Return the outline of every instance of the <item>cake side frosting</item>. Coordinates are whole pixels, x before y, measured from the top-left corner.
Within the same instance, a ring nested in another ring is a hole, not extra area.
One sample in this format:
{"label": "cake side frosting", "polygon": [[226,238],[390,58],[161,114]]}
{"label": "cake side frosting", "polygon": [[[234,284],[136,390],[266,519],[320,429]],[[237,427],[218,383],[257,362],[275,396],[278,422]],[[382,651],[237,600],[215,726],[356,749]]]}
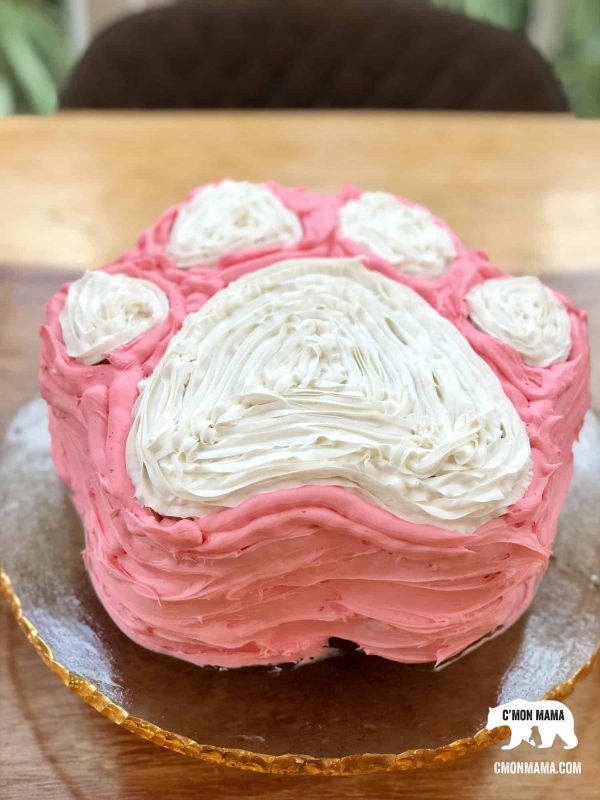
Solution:
{"label": "cake side frosting", "polygon": [[[570,323],[571,350],[566,361],[542,368],[528,366],[515,348],[473,325],[465,297],[473,287],[503,276],[482,254],[466,250],[450,232],[457,253],[440,277],[409,274],[339,235],[338,210],[359,193],[349,188],[332,197],[280,188],[278,195],[301,219],[305,238],[294,248],[253,250],[245,255],[223,255],[213,267],[177,269],[168,251],[168,227],[163,220],[129,254],[105,270],[152,282],[168,297],[169,314],[148,331],[105,356],[107,361],[93,365],[80,364],[66,352],[60,321],[69,287],[64,287],[47,304],[47,324],[43,327],[40,386],[49,406],[54,459],[61,476],[70,487],[86,531],[85,559],[98,595],[117,624],[139,644],[201,664],[235,666],[295,661],[323,654],[330,636],[354,641],[366,652],[405,662],[441,661],[515,620],[529,604],[550,555],[557,519],[572,470],[572,446],[589,403],[589,357],[584,313],[559,296]],[[238,497],[231,507],[192,517],[163,516],[138,502],[125,455],[136,403],[184,322],[241,275],[257,273],[285,258],[363,256],[365,267],[413,291],[455,327],[475,353],[489,365],[528,433],[532,474],[515,503],[473,530],[464,531],[408,520],[342,486],[310,484]]]}

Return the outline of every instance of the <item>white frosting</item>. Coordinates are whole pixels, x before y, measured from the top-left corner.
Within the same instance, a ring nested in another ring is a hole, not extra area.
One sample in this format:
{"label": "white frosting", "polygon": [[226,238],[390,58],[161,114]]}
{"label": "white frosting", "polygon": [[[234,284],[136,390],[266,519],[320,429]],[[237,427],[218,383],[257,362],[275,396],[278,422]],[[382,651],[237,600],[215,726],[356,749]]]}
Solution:
{"label": "white frosting", "polygon": [[132,341],[165,319],[169,309],[168,299],[162,290],[152,282],[120,274],[109,274],[102,271],[89,271],[70,285],[64,307],[60,315],[60,322],[67,353],[82,363],[90,365],[102,361],[106,355],[119,347]]}
{"label": "white frosting", "polygon": [[458,330],[410,289],[362,266],[359,259],[305,259],[286,261],[246,275],[213,296],[200,310],[189,315],[151,376],[141,384],[127,445],[127,466],[140,500],[159,513],[174,516],[199,516],[222,507],[233,506],[258,493],[313,483],[346,487],[404,519],[468,532],[501,513],[522,496],[530,480],[530,446],[524,424],[489,366],[478,357]]}
{"label": "white frosting", "polygon": [[513,346],[522,356],[528,366],[545,367],[564,361],[568,358],[571,348],[570,322],[566,309],[556,296],[535,277],[524,277],[489,280],[472,288],[465,298],[471,320],[482,331]]}
{"label": "white frosting", "polygon": [[293,246],[301,240],[303,232],[299,218],[283,204],[280,199],[265,186],[227,180],[217,185],[209,185],[197,192],[191,200],[180,209],[171,231],[168,249],[178,267],[187,268],[194,266],[210,267],[215,265],[219,257],[224,254],[262,246]]}
{"label": "white frosting", "polygon": [[358,199],[347,202],[339,211],[339,224],[342,237],[352,240],[407,273],[434,276],[442,274],[456,254],[456,249],[450,233],[437,223],[426,209],[402,203],[394,195],[383,192],[366,192]]}

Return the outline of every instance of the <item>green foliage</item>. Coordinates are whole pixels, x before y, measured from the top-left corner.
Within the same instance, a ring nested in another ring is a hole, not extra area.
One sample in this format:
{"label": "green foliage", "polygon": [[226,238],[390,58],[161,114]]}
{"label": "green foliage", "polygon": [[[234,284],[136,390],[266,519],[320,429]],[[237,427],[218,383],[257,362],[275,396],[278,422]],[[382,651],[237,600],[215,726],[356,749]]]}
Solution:
{"label": "green foliage", "polygon": [[65,75],[72,61],[72,52],[61,11],[54,2],[38,0],[0,0],[0,116],[16,112],[48,113],[55,109],[57,104],[57,87]]}
{"label": "green foliage", "polygon": [[[0,116],[16,112],[48,113],[57,107],[57,88],[62,82],[73,60],[73,53],[60,0],[0,0]],[[561,47],[555,62],[557,73],[563,82],[573,108],[578,115],[600,117],[600,0],[566,0]],[[433,4],[526,33],[531,14],[532,0],[432,0]]]}
{"label": "green foliage", "polygon": [[[565,88],[574,111],[578,116],[600,117],[600,0],[566,0],[564,7],[562,45],[554,63],[557,73]],[[459,12],[526,33],[533,3],[529,0],[433,0],[435,5]]]}
{"label": "green foliage", "polygon": [[477,18],[485,20],[496,25],[518,29],[524,27],[527,17],[529,4],[528,0],[435,0],[433,4]]}
{"label": "green foliage", "polygon": [[578,115],[589,117],[600,117],[600,0],[573,0],[569,4],[569,14],[567,15],[564,46],[556,62],[557,71],[565,87],[573,108]]}

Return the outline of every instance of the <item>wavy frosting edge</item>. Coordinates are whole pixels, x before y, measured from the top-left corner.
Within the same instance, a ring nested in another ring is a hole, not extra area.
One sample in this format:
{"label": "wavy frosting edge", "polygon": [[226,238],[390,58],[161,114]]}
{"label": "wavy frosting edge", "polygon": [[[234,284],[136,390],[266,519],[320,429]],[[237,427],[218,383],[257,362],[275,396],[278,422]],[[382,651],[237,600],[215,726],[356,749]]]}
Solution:
{"label": "wavy frosting edge", "polygon": [[[50,299],[42,335],[41,390],[49,405],[54,459],[61,477],[69,484],[87,535],[84,557],[100,599],[118,626],[139,644],[195,663],[228,666],[282,663],[322,654],[330,635],[355,640],[365,652],[405,662],[443,661],[492,631],[507,627],[525,610],[547,565],[560,508],[570,480],[573,444],[589,402],[589,354],[584,313],[565,301],[571,325],[572,348],[567,361],[542,370],[529,368],[515,352],[470,325],[462,297],[471,286],[502,274],[476,254],[461,253],[449,271],[429,287],[374,260],[369,267],[413,287],[457,326],[476,351],[491,364],[529,432],[534,475],[525,495],[504,514],[469,534],[405,522],[338,487],[311,486],[256,496],[236,507],[195,519],[162,518],[137,503],[125,463],[125,448],[139,381],[151,374],[186,315],[197,309],[231,278],[273,262],[260,255],[219,275],[197,277],[183,269],[176,281],[156,248],[152,254],[134,253],[109,269],[153,280],[169,295],[170,313],[165,322],[128,346],[120,357],[90,368],[75,362],[66,354],[58,320],[66,296],[63,289]],[[288,190],[290,201],[303,209],[303,224],[313,232],[312,247],[333,257],[348,252],[335,233],[336,203]]]}

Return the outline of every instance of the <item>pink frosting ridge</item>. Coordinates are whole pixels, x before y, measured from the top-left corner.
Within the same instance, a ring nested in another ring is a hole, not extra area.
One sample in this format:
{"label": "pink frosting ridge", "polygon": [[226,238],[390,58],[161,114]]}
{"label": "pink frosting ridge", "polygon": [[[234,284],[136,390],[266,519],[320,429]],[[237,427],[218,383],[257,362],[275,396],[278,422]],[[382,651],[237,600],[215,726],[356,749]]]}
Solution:
{"label": "pink frosting ridge", "polygon": [[[478,640],[511,624],[528,606],[549,560],[558,517],[572,474],[572,448],[589,404],[589,357],[585,314],[560,295],[570,317],[572,349],[567,361],[545,368],[527,367],[516,350],[472,326],[463,297],[470,288],[487,279],[505,276],[482,252],[468,250],[453,234],[457,255],[443,275],[436,279],[408,275],[338,234],[337,215],[340,206],[361,193],[352,187],[330,196],[268,183],[268,187],[300,218],[305,236],[295,248],[265,248],[222,255],[215,268],[177,269],[167,251],[168,236],[180,206],[169,208],[128,253],[102,269],[152,281],[167,294],[171,311],[161,324],[110,354],[103,362],[88,367],[67,355],[59,319],[69,287],[65,285],[47,302],[39,377],[42,394],[48,404],[53,457],[60,476],[69,487],[85,529],[84,559],[98,596],[119,628],[142,646],[202,665],[237,666],[294,662],[324,654],[331,636],[355,642],[364,652],[403,662],[442,662]],[[457,327],[478,354],[491,366],[526,426],[531,445],[533,478],[524,496],[505,513],[468,534],[403,520],[340,487],[310,485],[253,496],[238,505],[197,518],[162,517],[139,502],[126,467],[125,448],[140,380],[150,375],[186,316],[237,277],[290,257],[363,255],[366,266],[412,288]]]}

